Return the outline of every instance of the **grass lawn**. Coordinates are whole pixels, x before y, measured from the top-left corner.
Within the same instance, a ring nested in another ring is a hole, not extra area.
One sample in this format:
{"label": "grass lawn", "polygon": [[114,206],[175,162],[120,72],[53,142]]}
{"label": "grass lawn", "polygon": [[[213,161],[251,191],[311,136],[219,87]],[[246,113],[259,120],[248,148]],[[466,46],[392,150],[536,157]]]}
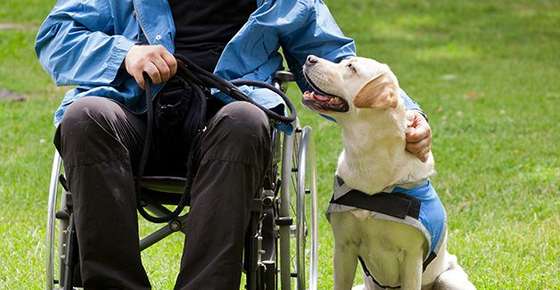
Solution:
{"label": "grass lawn", "polygon": [[[401,86],[420,103],[429,116],[434,133],[433,148],[437,163],[438,175],[432,179],[449,213],[450,252],[456,254],[478,289],[560,289],[560,115],[557,110],[560,105],[560,2],[551,0],[497,1],[430,1],[326,0],[342,29],[356,40],[359,55],[375,58],[390,65],[400,80]],[[0,28],[0,87],[27,96],[27,102],[0,101],[0,285],[0,289],[40,289],[44,287],[45,237],[48,180],[53,149],[51,142],[53,134],[52,115],[65,89],[55,88],[36,60],[32,47],[37,27],[54,3],[46,0],[5,0],[0,8],[0,23],[19,23],[15,28]],[[331,182],[340,145],[339,132],[335,125],[304,109],[299,109],[302,122],[314,126],[317,145],[321,209],[325,209],[331,193]],[[171,289],[177,272],[182,238],[178,235],[144,253],[143,259],[155,289]],[[326,219],[321,214],[320,259],[320,289],[332,289],[332,236]],[[142,230],[153,226],[142,223]],[[292,94],[297,101],[298,93],[293,89]]]}

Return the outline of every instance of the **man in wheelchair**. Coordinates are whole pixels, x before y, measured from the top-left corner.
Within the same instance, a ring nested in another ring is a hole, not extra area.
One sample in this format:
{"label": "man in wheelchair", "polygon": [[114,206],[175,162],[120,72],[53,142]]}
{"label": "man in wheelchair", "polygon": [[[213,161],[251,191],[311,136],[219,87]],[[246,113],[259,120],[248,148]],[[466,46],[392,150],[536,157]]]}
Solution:
{"label": "man in wheelchair", "polygon": [[[308,88],[300,72],[309,53],[334,61],[355,55],[354,41],[343,35],[322,1],[270,0],[212,1],[68,0],[58,2],[42,25],[37,36],[36,50],[42,64],[59,85],[76,85],[66,95],[55,115],[56,133],[54,142],[63,159],[68,185],[72,194],[82,282],[85,289],[150,289],[150,283],[140,259],[136,205],[135,173],[144,142],[146,126],[143,73],[147,74],[154,83],[153,91],[163,98],[174,95],[173,79],[177,71],[177,62],[172,53],[182,55],[204,68],[230,80],[240,78],[270,82],[275,71],[282,67],[281,49],[300,88]],[[265,113],[248,102],[220,102],[219,97],[209,101],[206,126],[197,148],[200,162],[192,184],[191,206],[187,225],[189,238],[185,245],[175,289],[236,289],[240,282],[242,253],[252,199],[261,188],[270,157],[270,125]],[[188,146],[180,140],[183,132],[179,130],[166,138],[162,136],[149,161],[147,171],[165,175],[185,176]],[[408,109],[418,111],[414,116],[412,132],[407,138],[409,150],[422,158],[430,149],[431,137],[430,130],[417,105],[403,93]],[[282,108],[281,100],[269,91],[245,87],[245,92],[255,101],[269,108]]]}

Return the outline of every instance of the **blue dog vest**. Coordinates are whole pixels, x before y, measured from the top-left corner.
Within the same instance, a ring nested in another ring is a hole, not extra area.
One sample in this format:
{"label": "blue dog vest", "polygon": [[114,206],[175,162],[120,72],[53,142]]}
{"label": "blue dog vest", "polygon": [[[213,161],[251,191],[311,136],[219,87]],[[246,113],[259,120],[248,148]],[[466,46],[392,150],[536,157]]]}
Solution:
{"label": "blue dog vest", "polygon": [[441,245],[446,229],[446,212],[437,194],[430,181],[426,180],[410,188],[397,186],[386,189],[382,192],[374,194],[367,194],[349,187],[344,182],[340,177],[336,176],[334,186],[334,193],[329,206],[328,213],[352,210],[357,208],[368,210],[374,213],[373,218],[389,220],[406,224],[415,227],[423,233],[429,243],[429,253],[425,254],[424,265],[424,269],[435,257]]}

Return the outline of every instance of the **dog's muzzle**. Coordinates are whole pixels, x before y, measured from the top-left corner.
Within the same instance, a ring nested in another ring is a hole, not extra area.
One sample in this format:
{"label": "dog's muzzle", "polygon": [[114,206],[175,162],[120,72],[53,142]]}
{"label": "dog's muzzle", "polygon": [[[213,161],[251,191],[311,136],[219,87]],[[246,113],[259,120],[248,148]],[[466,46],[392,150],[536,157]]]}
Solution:
{"label": "dog's muzzle", "polygon": [[[340,97],[327,93],[321,90],[318,86],[314,84],[310,77],[306,74],[305,69],[303,74],[307,82],[311,87],[314,91],[308,91],[304,92],[303,97],[303,104],[313,110],[323,112],[346,112],[349,110],[349,106],[348,102],[344,99]],[[309,63],[309,58],[307,62]],[[316,63],[311,63],[312,65]]]}

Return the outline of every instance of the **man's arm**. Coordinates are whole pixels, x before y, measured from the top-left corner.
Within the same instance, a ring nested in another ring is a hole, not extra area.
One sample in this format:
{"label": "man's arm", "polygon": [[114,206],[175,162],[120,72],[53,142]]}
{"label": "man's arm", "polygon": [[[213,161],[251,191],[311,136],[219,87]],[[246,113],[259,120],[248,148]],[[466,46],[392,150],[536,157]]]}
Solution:
{"label": "man's arm", "polygon": [[[321,0],[318,1],[304,1],[308,6],[306,20],[297,30],[291,31],[285,31],[281,36],[282,46],[290,69],[295,76],[300,89],[303,91],[310,89],[303,77],[301,68],[305,62],[308,55],[312,54],[329,60],[334,62],[338,62],[344,58],[356,55],[354,41],[350,38],[346,37],[339,28],[327,7]],[[406,149],[423,161],[427,160],[428,154],[431,149],[431,129],[420,107],[402,89],[400,95],[403,100],[408,112],[407,114],[410,121],[406,136],[407,145]]]}
{"label": "man's arm", "polygon": [[58,85],[109,85],[113,83],[129,49],[135,44],[132,40],[120,35],[109,35],[113,22],[111,15],[109,4],[104,0],[86,1],[71,0],[58,2],[40,28],[37,36],[35,49],[42,65],[51,75]]}
{"label": "man's arm", "polygon": [[427,117],[417,103],[408,96],[404,90],[400,89],[400,95],[403,100],[405,107],[407,110],[407,117],[409,121],[408,128],[406,132],[406,150],[412,153],[425,163],[431,150],[431,129],[427,121]]}
{"label": "man's arm", "polygon": [[308,55],[315,55],[333,62],[338,62],[342,59],[356,55],[356,47],[353,39],[345,36],[338,26],[326,5],[321,1],[311,1],[305,0],[300,2],[307,7],[301,11],[300,19],[297,25],[287,26],[280,34],[280,40],[286,60],[291,71],[296,78],[296,81],[302,92],[310,89],[303,76],[302,69]]}

